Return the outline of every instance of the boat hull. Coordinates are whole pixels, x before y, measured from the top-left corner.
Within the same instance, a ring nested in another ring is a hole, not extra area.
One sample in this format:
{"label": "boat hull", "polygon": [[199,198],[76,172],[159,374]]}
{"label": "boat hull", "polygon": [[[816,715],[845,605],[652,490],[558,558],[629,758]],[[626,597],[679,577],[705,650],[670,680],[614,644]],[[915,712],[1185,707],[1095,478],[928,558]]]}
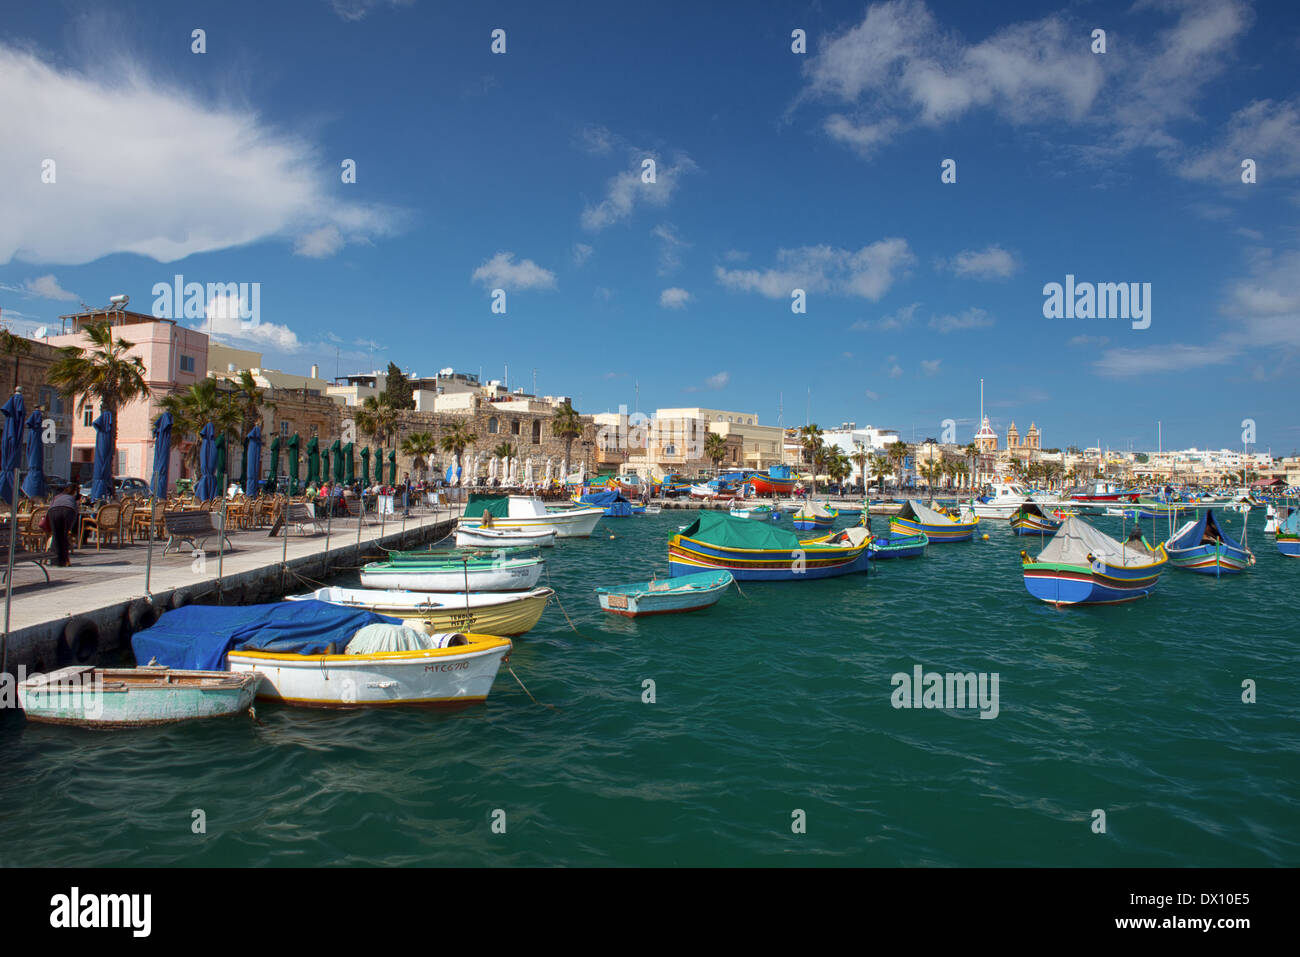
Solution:
{"label": "boat hull", "polygon": [[538,561],[530,563],[504,563],[498,566],[459,568],[429,568],[410,562],[362,567],[360,574],[361,583],[364,588],[441,592],[529,590],[536,587],[541,578],[543,563]]}
{"label": "boat hull", "polygon": [[[734,580],[729,573],[709,573],[673,578],[665,582],[654,582],[611,589],[597,589],[598,600],[603,610],[620,616],[635,617],[696,611],[716,604]],[[655,590],[658,585],[663,590]]]}
{"label": "boat hull", "polygon": [[895,516],[891,518],[890,529],[891,535],[910,536],[924,533],[931,543],[949,543],[971,540],[979,523],[978,517],[971,521],[939,525],[926,524],[910,519]]}
{"label": "boat hull", "polygon": [[1059,606],[1085,604],[1117,604],[1136,600],[1148,596],[1154,589],[1164,565],[1163,558],[1158,564],[1124,567],[1098,563],[1093,566],[1043,562],[1028,562],[1023,564],[1024,582],[1029,593],[1039,600]]}
{"label": "boat hull", "polygon": [[1060,528],[1062,524],[1059,520],[1047,519],[1032,515],[1013,515],[1010,523],[1015,535],[1054,535]]}
{"label": "boat hull", "polygon": [[439,596],[425,592],[331,588],[324,588],[303,596],[294,596],[289,600],[317,600],[349,607],[365,607],[380,614],[426,623],[434,633],[465,632],[516,637],[527,632],[537,625],[554,591],[548,588],[538,588],[525,592],[496,592],[480,594]]}
{"label": "boat hull", "polygon": [[864,572],[868,570],[870,557],[865,543],[857,548],[809,546],[793,550],[738,549],[712,545],[680,535],[674,535],[669,544],[670,575],[674,577],[694,574],[711,569],[728,570],[737,581],[801,581]]}
{"label": "boat hull", "polygon": [[873,539],[869,545],[869,551],[873,560],[910,558],[923,556],[928,542],[928,536],[922,534],[907,536],[889,536]]}
{"label": "boat hull", "polygon": [[[493,517],[490,528],[505,530],[553,531],[557,538],[577,538],[590,537],[603,514],[604,509],[583,507],[577,508],[548,510],[545,516],[527,516]],[[458,528],[479,528],[482,522],[481,518],[469,518],[463,517],[458,520]]]}
{"label": "boat hull", "polygon": [[1280,554],[1286,557],[1300,557],[1300,538],[1286,537],[1279,535],[1276,540],[1276,545]]}
{"label": "boat hull", "polygon": [[792,478],[785,479],[781,478],[775,478],[769,475],[755,474],[749,480],[758,495],[788,495],[794,491],[796,484],[796,479]]}
{"label": "boat hull", "polygon": [[[134,669],[63,669],[67,672],[77,671],[92,676],[88,681],[56,683],[38,680],[57,678],[60,672],[45,676],[36,676],[18,685],[19,704],[29,721],[106,730],[170,724],[190,720],[229,716],[246,712],[252,703],[258,686],[257,677],[233,681],[227,672],[187,671],[145,667]],[[184,680],[172,683],[164,679],[167,674]]]}
{"label": "boat hull", "polygon": [[294,655],[233,651],[227,655],[231,672],[255,672],[263,677],[256,697],[295,706],[339,709],[417,706],[446,710],[459,710],[485,701],[512,643],[507,638],[470,634],[471,645],[448,648],[363,655]]}
{"label": "boat hull", "polygon": [[1182,570],[1219,577],[1225,574],[1238,574],[1246,570],[1254,561],[1253,555],[1244,549],[1230,546],[1221,542],[1182,549],[1170,547],[1167,549],[1171,565]]}
{"label": "boat hull", "polygon": [[558,536],[556,529],[501,529],[464,526],[457,529],[455,535],[456,547],[553,547]]}

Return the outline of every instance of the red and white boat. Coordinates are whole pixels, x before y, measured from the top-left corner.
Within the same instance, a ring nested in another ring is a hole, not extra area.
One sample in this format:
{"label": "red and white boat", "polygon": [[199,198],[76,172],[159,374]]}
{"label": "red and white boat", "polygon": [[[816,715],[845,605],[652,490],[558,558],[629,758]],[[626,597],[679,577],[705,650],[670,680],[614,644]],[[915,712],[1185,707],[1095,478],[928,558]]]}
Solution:
{"label": "red and white boat", "polygon": [[1070,496],[1070,501],[1082,504],[1111,503],[1125,502],[1127,503],[1136,502],[1140,496],[1140,492],[1121,488],[1119,484],[1098,479],[1093,482],[1091,486],[1081,492],[1075,492]]}

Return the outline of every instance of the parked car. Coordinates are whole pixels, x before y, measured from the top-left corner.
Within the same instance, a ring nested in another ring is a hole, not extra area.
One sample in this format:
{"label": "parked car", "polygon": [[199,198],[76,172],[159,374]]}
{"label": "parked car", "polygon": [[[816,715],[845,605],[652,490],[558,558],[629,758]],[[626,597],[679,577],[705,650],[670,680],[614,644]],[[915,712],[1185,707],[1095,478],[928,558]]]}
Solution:
{"label": "parked car", "polygon": [[[113,481],[113,497],[118,498],[125,495],[142,494],[148,495],[150,491],[150,485],[143,479],[130,477],[115,477]],[[91,493],[92,481],[88,480],[82,483],[81,490],[83,497],[89,498]]]}

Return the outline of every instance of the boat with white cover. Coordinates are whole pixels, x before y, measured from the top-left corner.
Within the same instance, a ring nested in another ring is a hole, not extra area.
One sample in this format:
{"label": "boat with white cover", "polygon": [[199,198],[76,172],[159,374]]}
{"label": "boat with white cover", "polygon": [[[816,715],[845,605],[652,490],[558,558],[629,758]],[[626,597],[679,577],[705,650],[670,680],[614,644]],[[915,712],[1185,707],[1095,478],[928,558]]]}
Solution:
{"label": "boat with white cover", "polygon": [[558,538],[590,537],[605,510],[597,507],[578,507],[548,506],[539,498],[524,495],[492,496],[472,494],[467,502],[463,516],[458,519],[458,529],[486,527],[499,530],[553,531]]}

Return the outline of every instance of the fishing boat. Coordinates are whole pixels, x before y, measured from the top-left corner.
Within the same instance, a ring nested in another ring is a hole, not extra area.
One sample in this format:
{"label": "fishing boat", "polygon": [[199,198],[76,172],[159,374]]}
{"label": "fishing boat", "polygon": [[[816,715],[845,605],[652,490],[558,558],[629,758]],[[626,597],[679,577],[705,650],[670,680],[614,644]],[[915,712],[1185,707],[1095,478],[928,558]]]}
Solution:
{"label": "fishing boat", "polygon": [[1102,479],[1095,479],[1091,485],[1085,488],[1072,491],[1067,500],[1072,504],[1094,505],[1107,503],[1111,504],[1136,501],[1139,496],[1138,492],[1123,488],[1120,484]]}
{"label": "fishing boat", "polygon": [[596,592],[601,608],[614,614],[632,617],[693,611],[712,606],[735,580],[729,571],[709,571],[661,580],[624,585],[611,588],[597,588]]}
{"label": "fishing boat", "polygon": [[187,606],[164,613],[156,624],[133,635],[132,646],[138,660],[152,656],[169,667],[200,661],[212,669],[260,677],[257,698],[310,707],[351,708],[414,705],[453,710],[484,701],[512,644],[508,638],[470,633],[432,634],[370,611],[310,600],[242,606]]}
{"label": "fishing boat", "polygon": [[177,670],[156,665],[127,669],[71,666],[46,674],[33,675],[17,685],[18,703],[29,721],[101,729],[113,729],[156,725],[245,713],[252,704],[260,678],[252,675],[233,675],[225,671]]}
{"label": "fishing boat", "polygon": [[980,520],[976,514],[964,519],[929,508],[917,500],[908,500],[897,513],[890,517],[890,534],[907,535],[926,534],[930,542],[943,543],[966,541],[972,538]]}
{"label": "fishing boat", "polygon": [[847,519],[859,519],[866,509],[866,505],[858,506],[848,506],[836,505],[835,510],[837,517]]}
{"label": "fishing boat", "polygon": [[492,496],[475,493],[470,495],[463,516],[458,519],[458,528],[476,528],[484,525],[496,529],[518,529],[534,531],[553,530],[558,538],[589,537],[603,514],[603,509],[595,507],[563,507],[547,506],[540,498],[520,495]]}
{"label": "fishing boat", "polygon": [[658,505],[646,505],[644,509],[644,514],[649,515],[659,515],[662,511],[662,506]]}
{"label": "fishing boat", "polygon": [[1276,538],[1276,545],[1280,554],[1287,557],[1300,557],[1300,507],[1277,506],[1278,520]]}
{"label": "fishing boat", "polygon": [[1217,576],[1240,573],[1255,563],[1255,555],[1223,531],[1212,510],[1207,509],[1199,518],[1188,522],[1176,531],[1164,544],[1170,563],[1176,568]]}
{"label": "fishing boat", "polygon": [[872,559],[893,559],[910,558],[923,556],[929,541],[928,537],[924,532],[913,535],[891,534],[885,536],[873,537],[868,546]]}
{"label": "fishing boat", "polygon": [[807,502],[797,511],[792,516],[793,527],[797,530],[824,530],[832,527],[837,516],[837,512],[815,502]]}
{"label": "fishing boat", "polygon": [[800,541],[794,533],[773,524],[738,519],[716,512],[704,511],[696,520],[669,540],[669,572],[674,578],[710,569],[728,570],[739,581],[801,581],[868,571],[869,556],[867,549],[871,533],[858,525],[847,531],[859,533],[857,542],[849,541],[836,544],[820,544]]}
{"label": "fishing boat", "polygon": [[640,506],[636,506],[618,490],[612,489],[594,490],[574,499],[578,504],[602,509],[603,516],[609,518],[622,518],[631,517],[638,512],[645,510]]}
{"label": "fishing boat", "polygon": [[989,491],[974,502],[971,508],[976,516],[994,518],[1009,518],[1015,515],[1022,506],[1036,502],[1035,496],[1029,489],[1017,483],[1006,481],[998,481],[989,485]]}
{"label": "fishing boat", "polygon": [[793,493],[797,481],[790,466],[774,465],[768,468],[767,473],[756,472],[750,475],[749,480],[758,495],[788,495]]}
{"label": "fishing boat", "polygon": [[741,491],[737,486],[719,479],[715,479],[706,483],[697,483],[690,486],[689,494],[692,499],[727,501],[740,497]]}
{"label": "fishing boat", "polygon": [[355,589],[336,587],[323,587],[307,594],[288,597],[292,601],[314,600],[336,605],[365,608],[382,615],[425,622],[436,632],[473,632],[496,635],[515,636],[523,634],[535,627],[554,592],[551,588],[541,587],[519,592],[473,592],[454,595],[401,590]]}
{"label": "fishing boat", "polygon": [[[1153,550],[1137,537],[1122,543],[1097,530],[1078,517],[1071,516],[1064,519],[1061,527],[1036,558],[1021,551],[1022,568],[1026,588],[1034,597],[1057,606],[1081,604],[1111,604],[1132,601],[1146,596],[1153,590],[1168,559],[1163,544]],[[1134,537],[1140,535],[1140,530],[1134,529]]]}
{"label": "fishing boat", "polygon": [[1029,502],[1022,505],[1009,519],[1010,525],[1016,535],[1052,535],[1060,528],[1062,523],[1061,519],[1050,517],[1037,503]]}
{"label": "fishing boat", "polygon": [[474,527],[466,526],[457,529],[455,533],[455,542],[458,547],[553,547],[558,534],[554,529],[532,530],[513,528],[508,529],[482,526]]}
{"label": "fishing boat", "polygon": [[503,555],[494,557],[432,558],[423,561],[401,560],[368,563],[359,570],[362,587],[371,588],[441,592],[527,590],[537,586],[544,568],[544,560],[539,557]]}
{"label": "fishing boat", "polygon": [[729,514],[737,518],[761,521],[774,521],[779,520],[781,512],[767,505],[761,505],[746,507],[738,507],[734,505],[729,510]]}
{"label": "fishing boat", "polygon": [[1134,506],[1122,510],[1123,517],[1130,521],[1136,521],[1157,519],[1176,520],[1185,518],[1196,511],[1183,505],[1142,497],[1138,499]]}

